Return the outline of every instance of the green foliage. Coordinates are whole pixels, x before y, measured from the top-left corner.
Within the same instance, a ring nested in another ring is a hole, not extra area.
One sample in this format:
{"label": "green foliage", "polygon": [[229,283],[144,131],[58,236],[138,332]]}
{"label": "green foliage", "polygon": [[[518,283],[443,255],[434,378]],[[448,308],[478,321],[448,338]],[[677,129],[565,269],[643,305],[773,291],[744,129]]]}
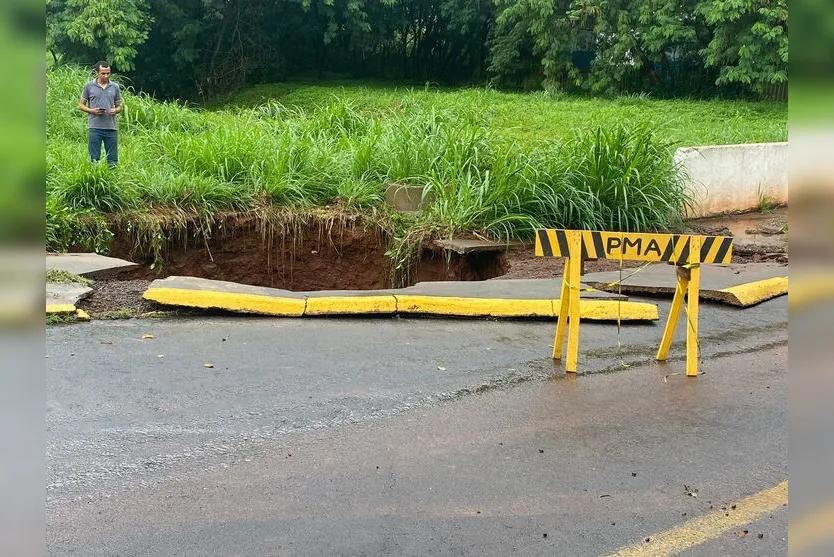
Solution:
{"label": "green foliage", "polygon": [[708,66],[719,68],[718,83],[740,83],[761,91],[765,84],[787,82],[788,48],[788,13],[787,0],[739,0],[732,2],[718,2],[709,0],[697,4],[696,13],[703,17],[707,24],[714,27],[713,37],[702,53]]}
{"label": "green foliage", "polygon": [[74,211],[63,205],[53,196],[48,196],[46,203],[46,250],[50,252],[65,252],[75,249],[100,253],[106,253],[113,238],[113,234],[109,229],[107,222],[102,215],[86,211],[82,212]]}
{"label": "green foliage", "polygon": [[563,157],[566,181],[569,186],[593,199],[591,206],[595,210],[584,219],[595,218],[594,228],[606,230],[633,230],[656,231],[665,230],[684,214],[690,203],[681,174],[672,162],[670,146],[659,142],[651,130],[639,127],[615,126],[607,129],[599,128],[591,132],[578,132],[576,140],[565,144]]}
{"label": "green foliage", "polygon": [[136,87],[168,97],[211,99],[247,85],[281,80],[289,76],[319,79],[353,77],[423,83],[483,83],[489,78],[505,86],[552,90],[579,89],[597,92],[647,92],[667,96],[759,92],[762,84],[787,80],[787,0],[376,0],[286,0],[275,2],[244,0],[47,0],[47,47],[57,62],[90,64],[98,58],[110,58],[120,71],[128,71]]}
{"label": "green foliage", "polygon": [[47,177],[48,189],[66,207],[72,210],[92,210],[103,213],[114,213],[130,209],[135,206],[135,192],[128,182],[121,179],[122,174],[120,169],[111,170],[105,162],[92,163],[87,160],[81,160],[73,167],[54,168],[52,173]]}
{"label": "green foliage", "polygon": [[489,68],[500,83],[519,85],[536,73],[545,86],[580,87],[596,92],[649,91],[678,94],[714,92],[712,85],[744,84],[750,90],[761,92],[763,84],[786,82],[788,53],[786,0],[767,2],[763,0],[718,1],[714,0],[531,0],[499,0]]}
{"label": "green foliage", "polygon": [[72,323],[76,321],[77,317],[74,313],[72,314],[56,314],[46,315],[45,320],[45,325],[56,325]]}
{"label": "green foliage", "polygon": [[150,8],[146,0],[97,0],[92,2],[85,0],[47,0],[47,49],[57,54],[95,57],[96,60],[85,60],[90,65],[99,59],[108,61],[121,71],[129,71],[133,69],[138,50],[147,40],[153,19],[150,13]]}

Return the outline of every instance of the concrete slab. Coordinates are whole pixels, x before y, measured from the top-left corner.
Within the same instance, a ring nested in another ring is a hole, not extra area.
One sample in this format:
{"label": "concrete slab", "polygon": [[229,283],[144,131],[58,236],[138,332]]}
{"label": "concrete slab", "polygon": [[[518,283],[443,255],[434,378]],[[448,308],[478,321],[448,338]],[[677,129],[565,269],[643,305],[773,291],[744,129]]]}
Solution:
{"label": "concrete slab", "polygon": [[[700,296],[702,300],[713,301],[740,307],[746,307],[788,293],[788,268],[787,264],[769,263],[752,263],[746,264],[712,265],[707,263],[701,266]],[[665,264],[653,264],[640,271],[636,269],[623,271],[622,276],[619,271],[587,274],[583,278],[584,282],[597,289],[630,294],[655,295],[670,297],[674,295],[676,284],[676,274],[673,266]],[[621,285],[616,283],[622,278]]]}
{"label": "concrete slab", "polygon": [[[395,290],[294,292],[191,277],[170,277],[153,282],[144,295],[145,299],[166,305],[296,317],[305,316],[389,314],[400,313],[468,317],[536,317],[553,318],[558,316],[560,279],[536,281],[454,282],[422,283],[410,288]],[[658,320],[656,304],[628,302],[626,298],[609,293],[585,292],[580,307],[582,319],[633,321]]]}
{"label": "concrete slab", "polygon": [[414,186],[392,183],[387,186],[385,192],[386,203],[390,206],[400,211],[407,212],[418,212],[424,209],[428,203],[430,199],[423,199],[424,186]]}
{"label": "concrete slab", "polygon": [[79,276],[95,278],[111,275],[123,271],[137,268],[141,265],[120,259],[108,257],[93,253],[79,253],[53,254],[47,253],[46,258],[46,269],[56,269],[66,271]]}
{"label": "concrete slab", "polygon": [[92,289],[84,285],[68,283],[46,283],[46,311],[47,315],[56,314],[74,313],[76,310],[75,304],[82,299],[91,293]]}

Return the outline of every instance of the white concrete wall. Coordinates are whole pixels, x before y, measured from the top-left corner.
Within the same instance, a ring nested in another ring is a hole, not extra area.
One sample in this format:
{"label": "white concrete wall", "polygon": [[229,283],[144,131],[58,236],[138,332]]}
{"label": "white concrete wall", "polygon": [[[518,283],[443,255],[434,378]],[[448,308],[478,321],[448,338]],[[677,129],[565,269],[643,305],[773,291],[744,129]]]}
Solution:
{"label": "white concrete wall", "polygon": [[674,157],[676,164],[680,164],[695,202],[691,217],[698,217],[749,210],[759,208],[761,195],[765,195],[771,200],[780,204],[788,202],[788,143],[773,143],[747,144],[678,148]]}

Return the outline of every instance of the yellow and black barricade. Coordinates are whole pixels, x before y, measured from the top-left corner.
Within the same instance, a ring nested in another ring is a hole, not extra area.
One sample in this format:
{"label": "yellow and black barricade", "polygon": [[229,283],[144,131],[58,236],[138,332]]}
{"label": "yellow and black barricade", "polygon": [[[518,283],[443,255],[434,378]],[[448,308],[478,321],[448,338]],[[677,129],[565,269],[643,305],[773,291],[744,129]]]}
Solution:
{"label": "yellow and black barricade", "polygon": [[685,299],[687,304],[687,357],[686,374],[695,377],[698,373],[698,312],[700,269],[700,263],[729,264],[732,254],[732,237],[689,235],[543,229],[536,232],[535,256],[566,257],[560,300],[560,307],[553,350],[553,359],[561,360],[566,329],[568,338],[565,370],[576,373],[578,360],[581,268],[583,260],[605,259],[653,262],[665,262],[676,265],[677,278],[675,295],[657,355],[657,360],[666,360]]}

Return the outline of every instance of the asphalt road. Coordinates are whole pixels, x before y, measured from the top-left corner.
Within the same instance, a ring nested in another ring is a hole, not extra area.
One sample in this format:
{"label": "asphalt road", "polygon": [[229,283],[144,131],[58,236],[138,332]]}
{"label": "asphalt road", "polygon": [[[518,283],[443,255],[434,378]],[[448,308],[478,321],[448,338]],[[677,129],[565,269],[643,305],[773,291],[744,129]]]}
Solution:
{"label": "asphalt road", "polygon": [[[659,365],[652,360],[663,324],[617,326],[582,323],[580,375],[567,377],[549,358],[554,323],[429,319],[268,319],[256,318],[144,319],[50,327],[47,332],[47,548],[50,555],[599,555],[644,539],[786,480],[787,476],[787,301],[784,297],[744,310],[713,305],[702,305],[702,377],[687,379],[681,358]],[[743,537],[729,531],[690,551],[692,555],[765,555],[786,553],[787,514],[782,508],[758,516]],[[669,304],[659,301],[664,319]],[[672,353],[683,357],[681,344]]]}

